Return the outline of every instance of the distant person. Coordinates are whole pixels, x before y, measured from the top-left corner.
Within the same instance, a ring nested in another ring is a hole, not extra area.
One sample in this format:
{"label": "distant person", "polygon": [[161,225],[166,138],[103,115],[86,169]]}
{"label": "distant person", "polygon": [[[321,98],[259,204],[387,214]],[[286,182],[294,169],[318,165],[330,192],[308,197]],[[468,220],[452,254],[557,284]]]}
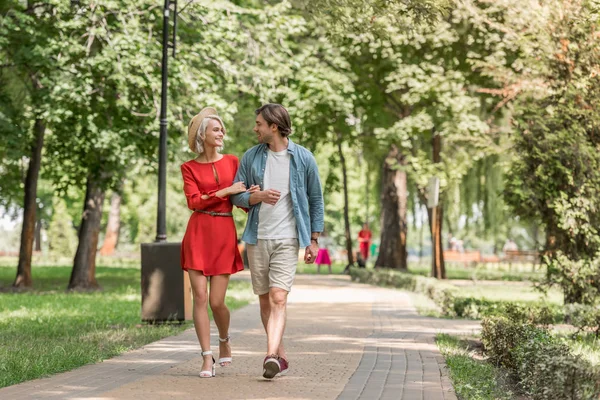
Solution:
{"label": "distant person", "polygon": [[246,151],[234,181],[253,187],[259,184],[260,190],[253,193],[240,192],[232,197],[233,204],[250,209],[249,215],[242,239],[246,242],[254,294],[258,295],[262,322],[267,334],[267,354],[263,361],[263,378],[270,379],[288,372],[289,364],[284,347],[283,338],[286,322],[287,298],[293,284],[297,267],[299,247],[305,248],[304,260],[306,264],[313,264],[319,252],[319,237],[324,227],[324,207],[321,183],[316,160],[310,151],[289,139],[292,129],[290,117],[286,109],[280,104],[266,104],[255,111],[256,116],[254,130],[259,144]]}
{"label": "distant person", "polygon": [[372,232],[370,231],[368,223],[364,222],[362,230],[358,233],[358,239],[360,251],[364,264],[368,260],[369,256],[369,249],[372,237]]}
{"label": "distant person", "polygon": [[[193,317],[196,333],[202,350],[203,362],[199,377],[206,378],[215,377],[215,360],[212,354],[210,340],[210,324],[207,307],[210,305],[219,334],[219,364],[224,367],[232,363],[231,348],[229,344],[230,313],[225,303],[225,296],[231,274],[241,271],[244,267],[237,245],[237,237],[232,212],[232,204],[229,199],[230,195],[248,192],[243,182],[233,183],[239,164],[237,157],[220,153],[223,147],[226,132],[224,124],[214,108],[204,108],[199,114],[193,117],[188,127],[188,145],[197,157],[181,165],[184,187],[188,208],[194,211],[189,220],[181,247],[181,267],[188,272],[193,292]],[[210,279],[210,293],[207,291]]]}
{"label": "distant person", "polygon": [[373,257],[377,257],[378,255],[378,244],[374,242],[373,241],[370,247],[370,255]]}
{"label": "distant person", "polygon": [[331,246],[331,239],[322,231],[319,241],[319,251],[316,258],[315,263],[317,266],[317,273],[320,274],[321,265],[328,265],[328,273],[331,274],[332,272],[332,264],[330,256],[329,248],[327,248]]}
{"label": "distant person", "polygon": [[505,243],[503,247],[503,252],[505,253],[509,251],[518,251],[518,247],[516,243],[509,238]]}

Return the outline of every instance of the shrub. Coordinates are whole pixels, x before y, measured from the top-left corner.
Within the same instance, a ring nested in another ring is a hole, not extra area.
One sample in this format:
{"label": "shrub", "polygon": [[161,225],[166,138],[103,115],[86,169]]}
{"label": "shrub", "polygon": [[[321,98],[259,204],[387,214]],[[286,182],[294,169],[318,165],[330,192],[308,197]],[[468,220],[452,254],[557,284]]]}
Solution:
{"label": "shrub", "polygon": [[578,328],[578,333],[586,329],[590,329],[593,330],[597,338],[600,336],[600,309],[598,306],[594,306],[578,304],[567,304],[565,307],[567,321]]}
{"label": "shrub", "polygon": [[523,390],[535,399],[547,399],[551,400],[568,399],[579,400],[597,398],[600,393],[600,371],[583,358],[572,353],[568,346],[555,337],[546,329],[537,327],[527,320],[530,316],[523,309],[511,308],[508,317],[485,318],[482,322],[482,340],[486,353],[492,362],[507,368],[514,374]]}

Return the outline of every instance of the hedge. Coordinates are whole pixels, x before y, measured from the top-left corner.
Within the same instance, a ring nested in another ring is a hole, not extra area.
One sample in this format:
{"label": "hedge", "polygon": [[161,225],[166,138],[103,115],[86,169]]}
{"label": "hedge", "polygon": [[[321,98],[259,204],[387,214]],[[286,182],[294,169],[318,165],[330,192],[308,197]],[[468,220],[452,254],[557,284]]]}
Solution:
{"label": "hedge", "polygon": [[498,317],[484,318],[482,322],[482,340],[485,351],[491,361],[508,369],[514,376],[523,391],[534,399],[545,399],[552,400],[567,399],[578,400],[597,399],[600,394],[600,370],[582,357],[572,353],[568,345],[552,335],[546,328],[540,327],[509,314],[507,317]]}
{"label": "hedge", "polygon": [[[435,279],[388,269],[378,269],[350,268],[350,275],[353,281],[402,289],[424,294],[431,298],[440,309],[442,315],[455,318],[466,318],[479,319],[487,316],[502,315],[506,313],[508,308],[515,306],[513,302],[501,301],[496,301],[461,295],[459,288],[451,284]],[[544,319],[541,323],[561,322],[565,318],[561,307],[557,305],[536,304],[536,305],[529,304],[525,307],[533,314],[532,319]]]}

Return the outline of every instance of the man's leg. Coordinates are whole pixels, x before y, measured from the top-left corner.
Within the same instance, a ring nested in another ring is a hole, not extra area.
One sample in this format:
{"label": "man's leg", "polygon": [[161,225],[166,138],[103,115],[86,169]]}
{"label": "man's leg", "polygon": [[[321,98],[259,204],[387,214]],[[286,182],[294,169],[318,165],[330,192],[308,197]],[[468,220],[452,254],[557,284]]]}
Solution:
{"label": "man's leg", "polygon": [[271,355],[276,354],[281,357],[285,357],[285,355],[281,353],[282,347],[283,335],[285,330],[286,320],[286,312],[288,291],[275,287],[271,287],[269,293],[270,312],[267,325],[267,337],[268,341],[267,346],[267,354]]}
{"label": "man's leg", "polygon": [[[283,344],[283,335],[285,330],[287,305],[287,296],[292,287],[296,271],[298,259],[298,239],[284,239],[282,240],[276,240],[271,242],[272,248],[269,272],[269,284],[268,303],[266,297],[263,297],[262,304],[262,308],[268,316],[267,322],[265,326],[268,338],[267,343],[267,354],[271,355],[275,354],[279,356],[287,359]],[[268,306],[268,315],[266,312]]]}
{"label": "man's leg", "polygon": [[[259,303],[260,305],[261,319],[266,333],[269,338],[268,324],[270,317],[271,312],[270,293],[267,293],[259,296]],[[283,358],[287,358],[286,355],[283,342],[283,338],[281,338],[280,343],[278,349],[274,354],[276,354]],[[267,349],[267,354],[273,354],[268,351]]]}

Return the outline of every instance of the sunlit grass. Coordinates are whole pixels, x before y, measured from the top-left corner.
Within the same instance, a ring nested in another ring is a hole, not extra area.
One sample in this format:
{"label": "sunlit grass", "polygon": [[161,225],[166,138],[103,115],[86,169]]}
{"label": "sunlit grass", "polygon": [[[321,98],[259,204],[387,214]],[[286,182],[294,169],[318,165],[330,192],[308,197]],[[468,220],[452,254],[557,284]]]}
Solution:
{"label": "sunlit grass", "polygon": [[565,338],[566,343],[569,345],[574,354],[578,354],[589,361],[592,365],[600,366],[600,338],[597,338],[594,333],[587,333],[573,338],[569,335],[559,335]]}
{"label": "sunlit grass", "polygon": [[437,344],[444,357],[449,370],[452,382],[459,399],[472,400],[506,400],[514,398],[513,394],[499,383],[502,377],[492,364],[474,357],[468,349],[468,345],[458,337],[442,334],[438,334],[436,337]]}
{"label": "sunlit grass", "polygon": [[[6,386],[100,361],[170,335],[176,334],[191,326],[189,322],[181,325],[172,324],[153,326],[142,324],[140,318],[141,303],[140,268],[120,268],[98,267],[96,277],[104,290],[90,293],[69,293],[65,291],[72,268],[63,266],[49,267],[34,266],[33,271],[34,290],[17,293],[9,291],[0,292],[0,387]],[[253,297],[249,282],[231,281],[226,302],[232,310],[247,304]],[[0,267],[0,287],[9,288],[16,272],[16,267]]]}
{"label": "sunlit grass", "polygon": [[560,291],[556,290],[549,291],[547,296],[535,289],[534,285],[486,285],[484,282],[471,285],[459,285],[461,296],[485,299],[492,301],[516,301],[520,303],[534,303],[542,301],[546,301],[549,303],[563,305],[563,296]]}
{"label": "sunlit grass", "polygon": [[[297,266],[297,274],[317,274],[318,267],[314,264],[306,264],[302,261],[300,261]],[[342,263],[332,263],[332,274],[342,274],[345,268],[346,264]],[[327,265],[322,265],[320,269],[320,274],[325,275],[329,273]]]}

